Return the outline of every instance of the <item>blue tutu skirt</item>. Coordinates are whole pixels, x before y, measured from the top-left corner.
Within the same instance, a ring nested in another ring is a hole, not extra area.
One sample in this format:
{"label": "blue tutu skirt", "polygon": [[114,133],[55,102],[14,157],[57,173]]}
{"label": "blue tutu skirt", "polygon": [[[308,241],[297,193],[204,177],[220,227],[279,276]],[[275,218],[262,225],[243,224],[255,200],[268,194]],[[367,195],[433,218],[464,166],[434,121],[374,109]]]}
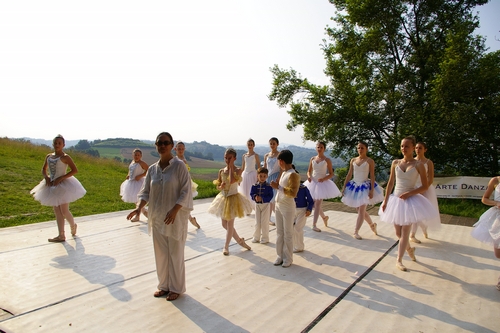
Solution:
{"label": "blue tutu skirt", "polygon": [[439,216],[439,212],[430,201],[420,194],[414,195],[404,200],[393,194],[391,194],[388,199],[385,211],[382,211],[382,206],[380,207],[378,212],[381,221],[392,224],[405,226],[420,222],[424,223],[429,229],[439,229],[441,225],[438,221],[437,216]]}
{"label": "blue tutu skirt", "polygon": [[374,184],[373,197],[370,199],[368,195],[371,187],[371,182],[369,179],[361,183],[357,183],[353,180],[349,181],[345,188],[341,201],[348,206],[357,208],[363,205],[372,205],[383,201],[384,199],[383,189],[375,182]]}
{"label": "blue tutu skirt", "polygon": [[471,236],[480,241],[494,246],[496,248],[500,248],[500,208],[492,207],[482,214],[477,223],[474,224],[474,227],[471,233]]}

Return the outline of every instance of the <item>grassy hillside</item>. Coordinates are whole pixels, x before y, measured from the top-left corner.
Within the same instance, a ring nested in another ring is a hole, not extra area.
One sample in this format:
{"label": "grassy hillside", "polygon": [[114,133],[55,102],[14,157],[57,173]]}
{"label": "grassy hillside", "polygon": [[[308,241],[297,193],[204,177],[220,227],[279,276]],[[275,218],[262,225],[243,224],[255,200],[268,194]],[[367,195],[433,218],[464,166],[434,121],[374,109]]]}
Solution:
{"label": "grassy hillside", "polygon": [[[55,219],[52,207],[43,206],[30,195],[29,191],[42,180],[41,169],[46,155],[52,151],[47,147],[35,145],[29,143],[0,138],[0,227],[19,225]],[[79,172],[76,176],[87,190],[87,194],[81,199],[71,204],[70,208],[74,216],[79,216],[133,209],[134,204],[124,203],[119,196],[119,187],[126,177],[129,166],[110,159],[97,158],[76,152],[70,152]],[[212,175],[205,181],[195,179],[199,186],[199,198],[215,196],[217,192],[211,181]]]}

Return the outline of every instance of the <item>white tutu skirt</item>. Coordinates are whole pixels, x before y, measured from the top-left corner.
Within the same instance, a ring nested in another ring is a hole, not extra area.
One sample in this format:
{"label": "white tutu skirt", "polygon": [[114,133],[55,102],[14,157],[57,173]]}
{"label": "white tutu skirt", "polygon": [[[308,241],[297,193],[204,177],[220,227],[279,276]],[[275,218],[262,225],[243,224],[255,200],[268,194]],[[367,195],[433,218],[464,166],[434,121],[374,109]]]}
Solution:
{"label": "white tutu skirt", "polygon": [[436,218],[439,214],[438,210],[423,195],[419,194],[414,195],[404,200],[393,194],[391,194],[388,199],[385,211],[382,211],[382,206],[380,207],[378,212],[381,221],[397,225],[410,225],[419,222],[423,222],[429,229],[439,229],[441,225]]}
{"label": "white tutu skirt", "polygon": [[474,224],[474,227],[471,233],[471,236],[480,241],[494,246],[496,248],[500,248],[500,208],[492,207],[482,214],[477,223]]}
{"label": "white tutu skirt", "polygon": [[248,214],[252,213],[252,202],[240,193],[238,193],[225,197],[222,191],[215,198],[208,209],[208,213],[212,214],[225,220],[229,220],[233,219],[237,217],[241,218]]}
{"label": "white tutu skirt", "polygon": [[363,205],[372,205],[383,201],[384,199],[383,189],[375,182],[374,184],[373,197],[370,199],[368,195],[371,187],[371,182],[369,179],[361,183],[357,183],[353,180],[349,181],[345,188],[343,196],[341,200],[344,204],[348,206],[357,208]]}
{"label": "white tutu skirt", "polygon": [[333,198],[341,196],[341,192],[336,185],[332,180],[327,180],[323,182],[312,181],[310,182],[306,180],[304,184],[309,190],[313,199],[315,200],[319,200]]}
{"label": "white tutu skirt", "polygon": [[240,184],[239,183],[238,191],[248,199],[251,200],[250,193],[252,185],[254,185],[257,181],[257,172],[255,171],[251,171],[249,172],[243,172],[242,175],[242,180]]}
{"label": "white tutu skirt", "polygon": [[197,190],[198,186],[198,184],[197,184],[192,180],[191,179],[191,184],[192,196],[193,198],[197,196],[198,194]]}
{"label": "white tutu skirt", "polygon": [[137,203],[138,199],[137,196],[142,187],[144,182],[144,178],[141,178],[141,179],[137,181],[128,179],[123,182],[120,187],[120,194],[124,202],[133,203]]}
{"label": "white tutu skirt", "polygon": [[33,188],[30,192],[33,196],[35,200],[39,201],[43,206],[59,206],[59,205],[73,202],[83,197],[86,193],[86,191],[80,182],[73,176],[71,176],[60,183],[56,186],[46,186],[46,181],[42,180],[38,185]]}

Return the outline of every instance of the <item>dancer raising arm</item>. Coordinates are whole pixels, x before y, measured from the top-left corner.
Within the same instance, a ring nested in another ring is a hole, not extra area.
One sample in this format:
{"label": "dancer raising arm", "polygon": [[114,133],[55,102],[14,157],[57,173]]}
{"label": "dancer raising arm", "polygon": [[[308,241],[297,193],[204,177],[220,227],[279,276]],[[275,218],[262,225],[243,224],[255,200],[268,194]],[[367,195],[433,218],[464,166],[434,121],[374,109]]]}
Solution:
{"label": "dancer raising arm", "polygon": [[215,198],[208,209],[209,213],[221,218],[223,228],[226,229],[226,238],[223,250],[223,255],[229,255],[229,244],[232,237],[241,246],[248,250],[252,250],[246,243],[244,239],[239,236],[234,226],[234,221],[236,217],[243,217],[252,211],[252,203],[244,196],[238,192],[238,184],[241,180],[241,169],[235,166],[235,162],[237,154],[233,148],[229,148],[225,150],[224,159],[226,167],[219,170],[218,177],[214,182],[220,192]]}

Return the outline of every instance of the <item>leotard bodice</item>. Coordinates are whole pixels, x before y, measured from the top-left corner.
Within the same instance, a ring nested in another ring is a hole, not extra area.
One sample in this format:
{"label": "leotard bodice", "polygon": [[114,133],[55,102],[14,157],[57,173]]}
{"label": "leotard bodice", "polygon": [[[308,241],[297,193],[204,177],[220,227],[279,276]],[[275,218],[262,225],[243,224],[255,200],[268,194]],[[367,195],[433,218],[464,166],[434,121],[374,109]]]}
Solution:
{"label": "leotard bodice", "polygon": [[50,176],[51,181],[52,181],[65,174],[67,169],[67,164],[62,161],[61,162],[61,157],[49,156],[49,158],[47,159]]}
{"label": "leotard bodice", "polygon": [[354,174],[353,179],[355,183],[361,183],[367,180],[368,179],[369,171],[369,164],[365,161],[365,162],[358,166],[354,161],[353,164],[353,172]]}
{"label": "leotard bodice", "polygon": [[417,180],[421,176],[415,167],[407,169],[406,172],[404,171],[397,165],[395,169],[396,175],[396,185],[394,191],[394,195],[398,196],[403,193],[415,189]]}
{"label": "leotard bodice", "polygon": [[251,155],[246,155],[244,156],[245,162],[244,172],[249,172],[256,171],[255,166],[256,161],[255,156],[255,154]]}
{"label": "leotard bodice", "polygon": [[129,179],[131,180],[135,180],[135,177],[139,175],[144,173],[145,170],[141,167],[140,163],[132,162],[129,166]]}
{"label": "leotard bodice", "polygon": [[326,176],[328,172],[327,168],[327,164],[326,160],[323,160],[319,162],[317,162],[313,160],[312,163],[313,172],[312,173],[312,179],[316,181],[320,178],[322,178]]}
{"label": "leotard bodice", "polygon": [[269,175],[272,175],[280,172],[280,169],[277,157],[272,157],[268,156],[267,159],[267,168],[269,172]]}
{"label": "leotard bodice", "polygon": [[226,184],[225,188],[220,192],[224,194],[223,195],[227,197],[228,196],[234,195],[238,193],[238,184],[241,178],[237,176],[235,172],[233,176],[237,181],[231,184],[229,184],[229,174],[226,174],[222,173],[221,177],[223,182],[227,183]]}

